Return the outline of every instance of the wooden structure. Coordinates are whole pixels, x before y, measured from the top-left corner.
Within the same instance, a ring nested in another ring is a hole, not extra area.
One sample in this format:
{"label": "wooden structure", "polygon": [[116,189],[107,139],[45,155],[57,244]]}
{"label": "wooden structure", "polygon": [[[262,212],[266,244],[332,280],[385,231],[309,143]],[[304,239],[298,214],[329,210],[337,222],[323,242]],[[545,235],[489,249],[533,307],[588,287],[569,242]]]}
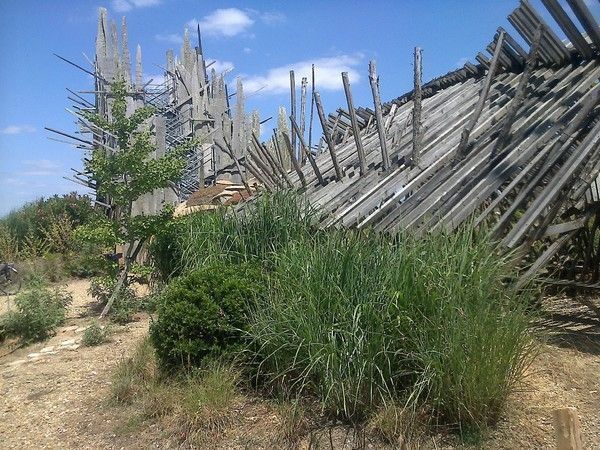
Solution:
{"label": "wooden structure", "polygon": [[[419,73],[415,74],[416,95],[411,91],[386,104],[380,105],[374,63],[370,68],[375,108],[339,109],[322,122],[328,151],[314,155],[315,163],[289,173],[290,182],[322,212],[321,226],[366,227],[387,233],[408,229],[420,233],[441,229],[453,230],[466,221],[488,225],[504,245],[523,257],[521,284],[538,273],[563,249],[585,239],[585,256],[575,263],[573,278],[597,283],[600,275],[600,205],[598,193],[600,182],[600,42],[597,38],[598,25],[582,0],[568,0],[579,23],[575,25],[557,1],[543,0],[550,12],[571,42],[563,42],[527,0],[523,0],[508,19],[531,48],[527,52],[508,31],[500,28],[487,49],[492,57],[479,53],[476,57],[478,64],[467,63],[461,68],[420,86]],[[322,108],[315,92],[317,109],[322,118]],[[349,86],[344,76],[344,85],[349,95]]]}

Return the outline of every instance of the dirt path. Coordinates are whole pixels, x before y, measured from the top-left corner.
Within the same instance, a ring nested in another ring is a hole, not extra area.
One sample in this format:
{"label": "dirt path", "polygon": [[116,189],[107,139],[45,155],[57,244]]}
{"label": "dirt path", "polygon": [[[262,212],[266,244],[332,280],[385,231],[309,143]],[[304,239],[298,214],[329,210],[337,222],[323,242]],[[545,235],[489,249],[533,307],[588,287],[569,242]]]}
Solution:
{"label": "dirt path", "polygon": [[[88,313],[91,300],[87,293],[88,282],[77,280],[67,285],[74,298],[66,324],[48,341],[21,349],[0,358],[0,445],[1,449],[62,448],[172,448],[176,445],[157,422],[133,423],[136,412],[108,404],[111,376],[113,369],[123,355],[128,354],[148,331],[148,316],[122,327],[115,326],[109,343],[90,348],[79,346],[83,331],[90,320]],[[547,317],[544,324],[546,332],[550,330],[550,342],[532,366],[522,392],[516,393],[512,398],[506,415],[484,444],[484,448],[524,448],[528,449],[555,448],[552,414],[555,408],[570,406],[576,407],[581,419],[585,448],[600,448],[600,329],[583,309],[573,308],[570,303],[555,299],[547,305]],[[238,410],[236,420],[210,448],[275,448],[270,444],[279,422],[276,412],[270,403],[259,398],[248,397]],[[450,444],[444,437],[424,447],[445,448]],[[10,348],[0,345],[0,355],[4,355]],[[337,444],[336,448],[352,448]],[[330,439],[324,440],[326,449]]]}
{"label": "dirt path", "polygon": [[[88,282],[83,280],[75,280],[68,285],[68,289],[74,296],[66,324],[58,330],[57,334],[46,342],[32,345],[0,358],[0,448],[22,449],[41,448],[108,448],[114,444],[98,436],[85,435],[80,432],[88,425],[92,426],[100,420],[95,409],[89,406],[94,404],[101,405],[109,388],[111,371],[123,354],[128,353],[132,347],[147,331],[148,319],[129,324],[125,327],[116,327],[109,343],[96,347],[81,347],[80,342],[84,328],[91,319],[85,315],[92,300],[87,294]],[[0,354],[6,353],[8,349],[1,346]]]}

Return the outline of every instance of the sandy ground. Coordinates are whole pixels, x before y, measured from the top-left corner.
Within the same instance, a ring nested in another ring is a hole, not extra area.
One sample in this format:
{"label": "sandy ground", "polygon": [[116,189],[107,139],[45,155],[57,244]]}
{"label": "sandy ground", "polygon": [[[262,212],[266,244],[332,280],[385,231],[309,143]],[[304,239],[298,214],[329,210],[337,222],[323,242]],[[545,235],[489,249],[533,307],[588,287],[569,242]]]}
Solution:
{"label": "sandy ground", "polygon": [[[79,346],[83,330],[90,321],[89,309],[91,300],[87,293],[88,281],[76,280],[67,285],[74,298],[67,323],[48,341],[16,350],[7,342],[0,349],[0,448],[20,449],[43,448],[116,448],[176,448],[181,444],[160,421],[138,422],[136,412],[107,402],[112,371],[122,357],[130,353],[137,342],[148,332],[149,317],[143,316],[124,327],[116,327],[109,343],[93,348]],[[563,299],[553,299],[546,302],[546,315],[543,326],[550,339],[530,369],[522,390],[514,395],[505,416],[483,444],[484,448],[520,448],[531,449],[554,448],[555,441],[552,417],[554,408],[574,406],[580,417],[585,448],[600,448],[600,326],[584,308],[573,308],[571,303]],[[208,436],[201,448],[285,448],[278,438],[281,420],[270,403],[259,398],[243,397],[237,402],[231,423],[217,436]],[[382,444],[372,440],[359,438],[341,426],[313,430],[300,441],[299,448],[330,448],[332,442],[335,448],[382,448]],[[431,439],[424,447],[449,448],[452,443],[444,437]]]}

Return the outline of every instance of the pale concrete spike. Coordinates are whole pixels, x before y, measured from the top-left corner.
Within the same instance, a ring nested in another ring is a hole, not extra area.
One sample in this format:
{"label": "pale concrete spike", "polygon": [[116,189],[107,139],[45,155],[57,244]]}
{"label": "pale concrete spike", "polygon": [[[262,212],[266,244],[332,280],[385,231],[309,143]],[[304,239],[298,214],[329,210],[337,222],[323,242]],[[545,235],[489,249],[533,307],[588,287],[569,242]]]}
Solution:
{"label": "pale concrete spike", "polygon": [[199,63],[195,62],[192,68],[191,79],[191,85],[192,107],[192,117],[196,119],[200,119],[203,111],[203,99],[204,95],[200,93],[201,88],[201,84],[198,75],[198,64]]}
{"label": "pale concrete spike", "polygon": [[250,130],[252,134],[253,132],[256,136],[260,136],[260,115],[258,110],[253,110],[250,119]]}
{"label": "pale concrete spike", "polygon": [[235,156],[240,156],[244,153],[246,140],[245,133],[245,119],[244,106],[245,100],[241,78],[238,77],[236,81],[236,107],[233,122],[233,126],[232,149]]}
{"label": "pale concrete spike", "polygon": [[190,72],[192,71],[193,63],[195,59],[193,56],[193,52],[190,43],[189,30],[186,28],[184,32],[183,45],[182,43],[181,53],[180,57],[183,64],[186,69]]}
{"label": "pale concrete spike", "polygon": [[121,78],[120,66],[119,61],[119,52],[118,39],[117,26],[115,21],[111,21],[110,26],[110,40],[109,38],[110,46],[109,44],[110,53],[109,58],[111,62],[112,70],[112,75],[113,79]]}
{"label": "pale concrete spike", "polygon": [[175,60],[173,50],[169,49],[166,53],[167,66],[167,70],[172,73],[174,73],[175,69]]}
{"label": "pale concrete spike", "polygon": [[143,85],[143,77],[142,56],[142,52],[141,47],[138,43],[136,50],[136,54],[135,83],[136,90],[141,90]]}
{"label": "pale concrete spike", "polygon": [[99,11],[97,32],[96,41],[96,55],[99,57],[106,57],[107,47],[107,35],[106,31],[107,15],[107,9],[102,7],[97,10]]}
{"label": "pale concrete spike", "polygon": [[218,81],[215,69],[211,67],[210,86],[210,97],[215,99],[215,95],[218,88]]}
{"label": "pale concrete spike", "polygon": [[127,85],[131,85],[131,58],[129,49],[128,44],[128,33],[126,19],[124,15],[122,19],[121,35],[122,55],[121,54],[122,67],[122,71]]}
{"label": "pale concrete spike", "polygon": [[[288,118],[287,113],[285,107],[281,106],[280,105],[278,113],[278,121],[277,136],[278,144],[280,148],[285,149],[287,145],[284,135],[290,136],[290,131],[288,125]],[[290,170],[292,166],[291,158],[288,151],[282,151],[283,166],[285,170]]]}

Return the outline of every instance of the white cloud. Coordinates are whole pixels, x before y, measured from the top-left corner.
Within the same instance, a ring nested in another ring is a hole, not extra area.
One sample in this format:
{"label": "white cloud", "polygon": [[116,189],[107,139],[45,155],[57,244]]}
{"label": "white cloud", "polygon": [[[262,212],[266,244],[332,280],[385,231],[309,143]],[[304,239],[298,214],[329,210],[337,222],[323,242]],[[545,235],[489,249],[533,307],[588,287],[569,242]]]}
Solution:
{"label": "white cloud", "polygon": [[244,47],[243,49],[243,53],[248,54],[250,54],[252,51],[252,49],[248,47]]}
{"label": "white cloud", "polygon": [[341,77],[341,72],[348,72],[349,78],[351,83],[355,83],[360,80],[360,76],[355,68],[362,60],[362,55],[339,55],[341,56],[327,57],[308,61],[302,61],[287,65],[271,69],[264,75],[246,76],[243,80],[245,92],[251,92],[260,91],[261,93],[278,94],[284,93],[289,91],[290,87],[289,70],[294,70],[297,83],[304,77],[311,78],[311,65],[315,64],[315,79],[317,90],[339,90],[343,88]]}
{"label": "white cloud", "polygon": [[156,34],[155,37],[156,40],[161,42],[165,42],[173,44],[180,44],[184,41],[182,35],[175,33],[171,34]]}
{"label": "white cloud", "polygon": [[57,162],[46,159],[38,159],[36,160],[23,160],[22,163],[25,169],[17,173],[22,176],[38,176],[55,175],[57,171],[61,168],[61,165]]}
{"label": "white cloud", "polygon": [[32,133],[36,131],[35,127],[34,126],[25,124],[27,125],[10,125],[2,129],[0,129],[0,133],[3,134],[7,134],[12,135],[26,133]]}
{"label": "white cloud", "polygon": [[214,63],[212,60],[207,63],[207,67],[210,63],[210,67],[207,68],[207,72],[214,68],[217,73],[220,73],[233,70],[235,66],[232,62],[228,61],[226,61],[214,60]]}
{"label": "white cloud", "polygon": [[199,23],[202,33],[207,35],[231,37],[241,33],[245,31],[254,24],[254,20],[245,12],[236,8],[227,8],[223,9],[218,9],[199,20],[194,18],[187,23],[188,28],[195,29]]}
{"label": "white cloud", "polygon": [[156,6],[160,4],[162,0],[112,0],[112,8],[117,12],[127,12],[134,8],[142,8],[147,7]]}

